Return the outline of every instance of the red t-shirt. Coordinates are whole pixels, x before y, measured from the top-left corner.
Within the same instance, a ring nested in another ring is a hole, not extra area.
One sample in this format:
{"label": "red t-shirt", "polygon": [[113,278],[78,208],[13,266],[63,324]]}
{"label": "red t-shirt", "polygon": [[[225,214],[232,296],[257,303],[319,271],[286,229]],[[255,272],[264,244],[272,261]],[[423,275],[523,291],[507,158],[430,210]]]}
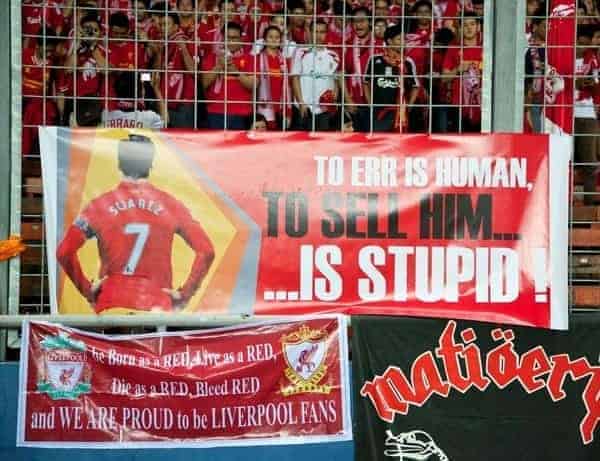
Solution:
{"label": "red t-shirt", "polygon": [[91,284],[81,270],[77,256],[77,251],[87,239],[96,238],[101,264],[99,278],[106,278],[96,299],[95,310],[99,312],[114,307],[122,307],[144,310],[149,310],[157,307],[164,310],[171,310],[171,298],[161,289],[173,289],[171,258],[174,235],[179,234],[196,253],[196,257],[187,280],[181,289],[184,300],[192,295],[208,270],[206,256],[213,253],[212,244],[200,225],[180,201],[144,181],[123,181],[116,188],[91,201],[68,230],[58,249],[57,258],[67,274],[86,298],[91,299]]}
{"label": "red t-shirt", "polygon": [[[284,107],[282,103],[284,94],[285,77],[284,72],[286,68],[289,76],[289,68],[282,54],[275,55],[271,55],[265,51],[256,59],[260,59],[258,66],[259,88],[268,79],[270,94],[267,99],[266,104],[272,107],[275,113],[281,114]],[[291,99],[290,89],[288,88],[285,102],[289,103]],[[267,68],[263,71],[262,66],[263,59],[265,60]],[[261,88],[258,94],[264,94]]]}
{"label": "red t-shirt", "polygon": [[[147,69],[147,57],[144,46],[141,44],[137,44],[137,57],[136,54],[136,46],[134,42],[130,41],[111,41],[109,44],[109,63],[111,68],[133,70]],[[129,107],[132,103],[129,101],[115,100],[114,87],[115,79],[119,77],[117,71],[110,71],[110,76],[108,96],[110,98],[107,105],[108,110],[113,110],[124,107]]]}
{"label": "red t-shirt", "polygon": [[482,82],[483,50],[481,46],[473,46],[475,47],[455,48],[448,48],[444,61],[443,68],[449,70],[455,70],[462,62],[469,63],[469,68],[452,81],[451,94],[451,102],[453,105],[476,106],[474,107],[463,107],[462,112],[463,116],[475,122],[481,119],[481,90]]}
{"label": "red t-shirt", "polygon": [[[207,102],[207,113],[224,114],[225,110],[224,98],[227,90],[227,114],[247,116],[252,113],[252,91],[244,87],[237,76],[228,75],[227,77],[223,76],[218,76],[216,80],[208,88],[205,95],[206,99],[214,102]],[[254,57],[245,53],[240,55],[232,58],[233,62],[240,71],[246,73],[255,73]],[[215,67],[217,58],[216,54],[210,52],[203,61],[202,68],[203,71],[210,71]]]}
{"label": "red t-shirt", "polygon": [[292,28],[291,31],[291,35],[292,41],[293,41],[297,44],[306,44],[310,42],[309,32],[308,32],[306,28]]}
{"label": "red t-shirt", "polygon": [[51,62],[46,59],[39,59],[36,54],[36,48],[31,47],[23,49],[22,56],[22,93],[24,97],[33,96],[42,96],[44,93],[44,87],[49,81],[51,72],[48,67],[44,70],[44,65],[47,66],[51,66]]}
{"label": "red t-shirt", "polygon": [[22,4],[22,33],[25,35],[36,35],[40,32],[42,25],[42,17],[43,7],[31,4]]}
{"label": "red t-shirt", "polygon": [[68,31],[71,27],[72,16],[66,17],[64,13],[66,11],[63,7],[63,1],[51,1],[46,8],[46,21],[48,26],[54,30],[57,34],[61,34],[65,31]]}
{"label": "red t-shirt", "polygon": [[[161,89],[164,97],[169,99],[168,107],[172,109],[182,103],[193,102],[195,95],[193,81],[193,74],[189,73],[181,72],[186,70],[183,54],[178,43],[173,43],[169,42],[167,45],[167,56],[166,67],[164,62],[162,68],[168,71],[162,74],[161,83]],[[188,38],[180,31],[168,39],[179,42],[188,40]],[[194,43],[190,42],[185,45],[193,60],[195,51]],[[190,78],[192,83],[190,85]]]}
{"label": "red t-shirt", "polygon": [[434,16],[436,19],[434,24],[436,29],[444,27],[447,22],[454,22],[453,18],[460,16],[461,8],[459,0],[439,0],[434,3],[433,12]]}
{"label": "red t-shirt", "polygon": [[407,56],[411,58],[415,63],[418,75],[426,75],[429,73],[430,61],[431,58],[430,53],[430,30],[419,30],[414,33],[407,34],[405,39],[407,50]]}
{"label": "red t-shirt", "polygon": [[[89,48],[80,48],[77,52],[77,69],[76,73],[77,77],[77,96],[98,96],[103,82],[103,78],[97,62]],[[73,95],[73,74],[60,70],[58,80],[58,91],[68,95]],[[106,50],[98,44],[97,47],[104,57],[106,55]]]}
{"label": "red t-shirt", "polygon": [[[236,20],[242,27],[242,32],[248,41],[253,42],[258,38],[262,36],[262,32],[269,21],[269,16],[271,13],[271,8],[267,3],[260,0],[250,0],[246,3],[242,3],[237,8],[238,14]],[[253,10],[256,10],[257,14],[262,16],[254,17]]]}
{"label": "red t-shirt", "polygon": [[109,53],[109,63],[112,68],[127,69],[131,70],[138,69],[145,69],[147,66],[146,52],[144,46],[140,43],[137,44],[137,56],[136,53],[136,44],[132,41],[127,40],[123,41],[116,41],[111,40],[108,45]]}

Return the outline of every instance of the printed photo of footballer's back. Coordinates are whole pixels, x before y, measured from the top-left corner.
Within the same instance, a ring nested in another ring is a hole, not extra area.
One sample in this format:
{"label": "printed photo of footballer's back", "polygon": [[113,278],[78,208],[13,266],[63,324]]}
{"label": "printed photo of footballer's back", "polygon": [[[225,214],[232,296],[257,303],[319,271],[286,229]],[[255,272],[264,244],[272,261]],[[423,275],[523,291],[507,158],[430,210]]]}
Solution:
{"label": "printed photo of footballer's back", "polygon": [[[57,249],[57,259],[65,273],[98,314],[116,307],[149,312],[172,312],[183,308],[201,284],[214,259],[214,248],[212,243],[200,224],[181,201],[151,184],[148,180],[156,152],[154,144],[147,136],[130,134],[127,139],[118,141],[118,167],[122,176],[115,188],[91,200],[67,230]],[[176,234],[180,236],[195,254],[192,266],[184,283],[178,287],[173,286],[171,259],[173,241]],[[100,263],[99,275],[91,281],[84,273],[77,252],[90,239],[96,239]]]}

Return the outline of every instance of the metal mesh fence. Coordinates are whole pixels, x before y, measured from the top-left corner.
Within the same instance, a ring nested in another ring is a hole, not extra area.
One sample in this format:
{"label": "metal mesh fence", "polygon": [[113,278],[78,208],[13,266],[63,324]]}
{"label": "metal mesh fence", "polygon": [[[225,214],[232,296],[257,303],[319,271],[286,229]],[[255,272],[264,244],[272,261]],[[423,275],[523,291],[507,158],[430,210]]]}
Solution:
{"label": "metal mesh fence", "polygon": [[41,178],[37,125],[213,129],[302,130],[427,133],[446,132],[477,132],[481,130],[484,0],[413,1],[409,0],[363,0],[351,1],[278,0],[200,1],[97,0],[23,1],[21,5],[22,37],[22,194],[21,232],[29,247],[21,259],[18,313],[48,313],[49,307],[47,272],[45,257]]}
{"label": "metal mesh fence", "polygon": [[598,123],[600,88],[599,72],[600,20],[599,2],[592,0],[581,0],[566,6],[575,7],[575,20],[570,24],[562,19],[566,11],[549,0],[527,0],[526,30],[528,46],[525,56],[525,72],[524,91],[525,97],[524,132],[547,132],[556,131],[556,120],[562,121],[566,131],[574,133],[573,187],[572,192],[570,254],[570,281],[572,305],[576,308],[597,307],[600,303],[600,253],[598,199],[598,172],[600,149],[600,132]]}
{"label": "metal mesh fence", "polygon": [[[484,59],[488,59],[492,45],[484,43],[487,25],[484,0],[361,0],[351,1],[277,0],[201,1],[97,0],[21,1],[21,66],[22,70],[21,141],[21,232],[29,247],[20,262],[20,292],[13,313],[45,313],[49,311],[44,242],[41,173],[36,126],[41,125],[216,129],[234,129],[432,133],[480,131],[487,109],[482,103],[486,93]],[[543,132],[554,128],[547,114],[563,107],[575,136],[570,254],[572,302],[575,307],[600,306],[600,220],[597,177],[600,149],[598,124],[600,19],[598,0],[577,0],[573,33],[556,44],[549,36],[549,23],[561,17],[562,11],[553,11],[551,0],[527,0],[524,94],[524,132]],[[553,50],[561,50],[573,71],[556,78],[549,63]]]}

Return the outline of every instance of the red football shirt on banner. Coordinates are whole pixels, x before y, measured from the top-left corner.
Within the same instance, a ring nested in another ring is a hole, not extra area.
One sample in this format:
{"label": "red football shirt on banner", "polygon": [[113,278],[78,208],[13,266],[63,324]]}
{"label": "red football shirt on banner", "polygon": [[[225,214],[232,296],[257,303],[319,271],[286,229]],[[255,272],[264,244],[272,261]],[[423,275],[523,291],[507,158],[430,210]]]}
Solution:
{"label": "red football shirt on banner", "polygon": [[548,52],[545,89],[545,104],[546,132],[559,132],[572,133],[573,117],[573,76],[575,72],[575,33],[576,29],[575,12],[575,2],[571,0],[552,0],[548,22],[547,42]]}
{"label": "red football shirt on banner", "polygon": [[175,234],[179,234],[196,253],[196,257],[187,280],[180,290],[184,299],[192,295],[208,270],[206,257],[213,253],[212,244],[200,225],[181,202],[145,181],[123,181],[116,188],[91,201],[69,229],[58,249],[57,258],[69,276],[87,300],[93,301],[91,284],[82,271],[76,256],[77,251],[87,239],[96,237],[101,261],[99,279],[105,278],[95,301],[96,313],[114,307],[124,307],[142,310],[171,310],[171,298],[163,289],[172,289],[171,250]]}

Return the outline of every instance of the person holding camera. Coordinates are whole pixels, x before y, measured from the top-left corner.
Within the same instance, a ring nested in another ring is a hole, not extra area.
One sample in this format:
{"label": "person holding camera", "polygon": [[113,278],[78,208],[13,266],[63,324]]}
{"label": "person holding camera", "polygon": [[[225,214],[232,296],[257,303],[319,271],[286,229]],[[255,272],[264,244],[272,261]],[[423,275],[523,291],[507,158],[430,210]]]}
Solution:
{"label": "person holding camera", "polygon": [[100,100],[95,98],[101,98],[103,89],[103,73],[107,68],[106,50],[101,42],[101,25],[96,14],[91,13],[81,17],[79,33],[74,45],[69,51],[65,59],[63,71],[60,73],[57,88],[59,95],[67,98],[63,118],[68,119],[73,107],[80,98],[100,104]]}

